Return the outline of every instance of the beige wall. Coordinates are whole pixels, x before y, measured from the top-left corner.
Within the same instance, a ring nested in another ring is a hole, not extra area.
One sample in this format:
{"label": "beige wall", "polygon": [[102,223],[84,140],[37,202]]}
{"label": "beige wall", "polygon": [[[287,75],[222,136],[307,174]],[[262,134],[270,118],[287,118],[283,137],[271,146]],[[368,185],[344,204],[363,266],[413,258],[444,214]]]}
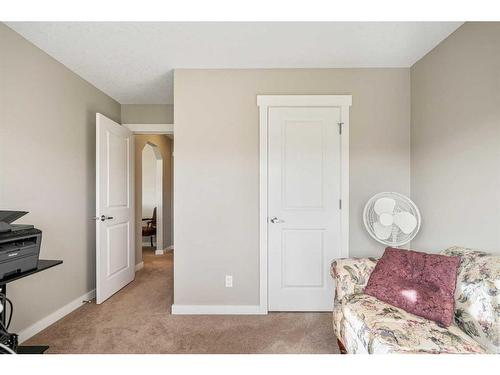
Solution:
{"label": "beige wall", "polygon": [[122,123],[127,124],[173,124],[173,116],[174,110],[172,105],[152,104],[154,105],[130,104],[122,104],[121,109],[121,115]]}
{"label": "beige wall", "polygon": [[135,193],[136,237],[136,265],[142,261],[142,203],[142,151],[147,142],[149,142],[157,146],[162,155],[163,161],[163,234],[164,238],[163,243],[165,248],[172,245],[172,165],[172,157],[173,141],[165,135],[134,135],[135,141]]}
{"label": "beige wall", "polygon": [[412,107],[411,130],[412,179],[411,186],[411,195],[422,212],[423,220],[421,232],[412,243],[413,247],[420,250],[438,251],[451,245],[467,246],[500,253],[500,23],[466,23],[411,68],[411,103]]}
{"label": "beige wall", "polygon": [[[258,109],[256,103],[256,94],[351,94],[353,98],[350,129],[350,184],[351,188],[350,215],[350,252],[351,256],[380,255],[384,247],[369,238],[363,226],[361,214],[365,203],[373,193],[389,190],[409,194],[410,136],[410,69],[283,69],[279,70],[176,70],[174,75],[175,113],[175,194],[177,203],[174,211],[176,248],[174,295],[176,304],[242,304],[255,305],[259,303],[259,229],[258,208],[259,196]],[[224,287],[224,274],[234,275],[234,287],[230,289]]]}
{"label": "beige wall", "polygon": [[120,104],[101,92],[4,25],[0,24],[0,208],[31,211],[21,222],[32,223],[43,231],[41,259],[63,259],[63,265],[9,284],[9,297],[13,300],[15,308],[11,331],[18,332],[95,288],[95,223],[92,218],[95,214],[95,115],[98,111],[116,121],[120,121]]}

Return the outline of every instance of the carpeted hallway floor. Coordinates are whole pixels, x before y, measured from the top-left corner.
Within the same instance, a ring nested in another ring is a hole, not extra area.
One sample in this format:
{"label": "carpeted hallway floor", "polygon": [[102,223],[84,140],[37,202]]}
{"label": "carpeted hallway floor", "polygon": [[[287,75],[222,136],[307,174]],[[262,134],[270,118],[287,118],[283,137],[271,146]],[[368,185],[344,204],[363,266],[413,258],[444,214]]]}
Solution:
{"label": "carpeted hallway floor", "polygon": [[151,249],[144,252],[144,268],[136,273],[136,279],[126,287],[101,305],[91,304],[84,305],[24,343],[30,345],[50,345],[49,353],[338,353],[338,348],[332,330],[331,313],[272,313],[262,316],[182,316],[169,314],[172,302],[173,278],[173,253],[156,257]]}

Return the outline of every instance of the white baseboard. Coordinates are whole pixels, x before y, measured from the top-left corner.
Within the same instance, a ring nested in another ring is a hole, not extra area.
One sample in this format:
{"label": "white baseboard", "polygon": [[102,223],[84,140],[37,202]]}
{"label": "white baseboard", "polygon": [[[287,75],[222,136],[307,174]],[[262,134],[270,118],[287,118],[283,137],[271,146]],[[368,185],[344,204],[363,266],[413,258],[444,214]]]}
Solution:
{"label": "white baseboard", "polygon": [[258,305],[184,305],[172,304],[172,314],[175,315],[264,315],[268,313],[265,311]]}
{"label": "white baseboard", "polygon": [[144,267],[144,263],[142,260],[141,262],[135,265],[135,272],[139,271],[140,270]]}
{"label": "white baseboard", "polygon": [[53,324],[62,318],[83,305],[83,301],[91,300],[95,298],[95,289],[77,298],[66,305],[62,307],[28,327],[19,332],[19,344],[27,340],[49,326]]}
{"label": "white baseboard", "polygon": [[163,255],[167,252],[171,250],[173,250],[173,245],[171,245],[162,250],[155,250],[155,255]]}

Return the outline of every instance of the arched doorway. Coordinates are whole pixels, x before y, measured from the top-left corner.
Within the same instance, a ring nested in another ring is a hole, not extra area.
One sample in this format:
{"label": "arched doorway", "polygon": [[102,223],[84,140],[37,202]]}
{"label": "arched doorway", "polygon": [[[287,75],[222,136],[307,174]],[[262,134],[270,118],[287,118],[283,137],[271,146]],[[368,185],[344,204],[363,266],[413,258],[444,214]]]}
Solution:
{"label": "arched doorway", "polygon": [[152,218],[154,209],[156,208],[156,233],[153,237],[156,243],[154,245],[156,254],[161,256],[164,252],[163,239],[163,159],[160,151],[157,145],[148,141],[145,145],[142,151],[142,207],[141,209],[143,221],[147,221],[148,218]]}

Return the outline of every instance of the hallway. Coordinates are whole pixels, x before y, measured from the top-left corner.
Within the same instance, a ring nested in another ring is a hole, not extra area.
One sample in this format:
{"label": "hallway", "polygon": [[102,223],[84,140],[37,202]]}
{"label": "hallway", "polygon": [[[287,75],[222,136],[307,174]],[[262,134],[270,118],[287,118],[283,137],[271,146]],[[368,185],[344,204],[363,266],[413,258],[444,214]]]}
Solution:
{"label": "hallway", "polygon": [[262,353],[338,353],[338,349],[332,329],[331,313],[272,313],[262,316],[205,316],[183,316],[170,314],[170,307],[172,303],[173,277],[173,252],[157,257],[151,249],[144,252],[144,268],[137,272],[134,281],[101,305],[89,304],[83,306],[25,342],[30,345],[50,345],[49,353]]}

